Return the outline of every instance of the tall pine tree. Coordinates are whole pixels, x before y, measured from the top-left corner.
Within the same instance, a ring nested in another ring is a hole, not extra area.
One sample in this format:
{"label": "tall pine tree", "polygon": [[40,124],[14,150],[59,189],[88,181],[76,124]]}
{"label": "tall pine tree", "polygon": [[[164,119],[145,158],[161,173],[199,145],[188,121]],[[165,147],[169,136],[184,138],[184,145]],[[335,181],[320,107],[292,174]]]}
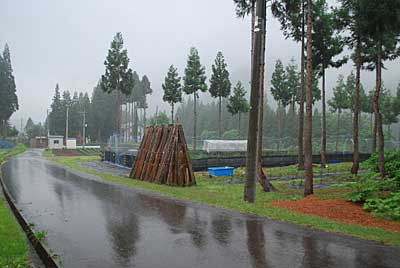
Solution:
{"label": "tall pine tree", "polygon": [[205,67],[201,65],[199,56],[198,52],[196,48],[192,47],[188,56],[187,65],[185,69],[184,84],[183,91],[189,95],[193,94],[194,102],[193,108],[194,110],[194,116],[193,139],[192,141],[193,149],[196,150],[197,140],[197,113],[196,106],[198,97],[199,99],[198,91],[205,92],[207,91],[206,78],[205,71]]}
{"label": "tall pine tree", "polygon": [[9,47],[6,43],[3,53],[0,56],[0,123],[3,127],[14,112],[18,110],[19,106],[18,105],[18,98],[16,94],[16,88],[15,79],[13,75],[13,71],[11,61],[11,57]]}
{"label": "tall pine tree", "polygon": [[216,57],[215,62],[212,66],[212,75],[210,81],[210,86],[209,91],[212,97],[218,98],[219,112],[219,138],[222,138],[222,116],[221,112],[222,102],[222,98],[226,98],[230,95],[231,83],[229,79],[229,73],[227,69],[227,65],[225,62],[222,52],[218,52]]}
{"label": "tall pine tree", "polygon": [[[400,0],[381,0],[377,1],[365,0],[360,0],[360,12],[364,15],[362,19],[362,23],[364,26],[362,30],[363,33],[372,40],[373,47],[372,57],[371,61],[375,64],[376,76],[376,85],[373,105],[375,117],[375,123],[378,136],[379,145],[378,146],[378,165],[381,176],[385,177],[384,158],[384,139],[382,125],[382,117],[379,105],[379,100],[382,88],[382,66],[385,59],[393,59],[399,56],[397,46],[398,38],[400,31]],[[393,57],[389,57],[391,53]]]}
{"label": "tall pine tree", "polygon": [[122,94],[126,95],[130,94],[134,85],[134,81],[133,76],[132,69],[128,67],[130,61],[128,57],[127,50],[123,48],[123,41],[122,34],[118,32],[111,43],[111,47],[108,51],[108,54],[104,64],[106,68],[105,73],[101,78],[102,83],[101,84],[102,88],[105,92],[110,93],[116,91],[118,95],[118,102],[119,104],[117,108],[118,120],[118,131],[121,135],[122,113],[121,107],[123,98],[122,99]]}
{"label": "tall pine tree", "polygon": [[167,75],[166,75],[164,83],[162,85],[163,91],[164,89],[163,101],[168,102],[171,106],[171,119],[172,125],[174,122],[174,108],[175,104],[181,102],[182,100],[182,89],[181,82],[180,84],[181,79],[178,74],[177,69],[172,64],[169,68]]}
{"label": "tall pine tree", "polygon": [[231,116],[238,114],[238,128],[239,138],[241,135],[241,114],[246,113],[249,111],[249,104],[246,98],[245,99],[246,92],[241,82],[239,80],[234,88],[232,96],[229,97],[229,100],[227,106],[228,111],[233,115]]}

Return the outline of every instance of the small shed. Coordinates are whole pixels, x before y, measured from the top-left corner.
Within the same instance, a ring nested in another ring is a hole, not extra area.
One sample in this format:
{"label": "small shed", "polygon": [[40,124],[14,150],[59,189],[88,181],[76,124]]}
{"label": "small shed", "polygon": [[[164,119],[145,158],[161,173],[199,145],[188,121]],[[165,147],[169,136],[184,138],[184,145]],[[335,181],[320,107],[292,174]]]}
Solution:
{"label": "small shed", "polygon": [[51,149],[62,149],[64,148],[63,141],[64,137],[62,136],[51,135],[48,139],[48,148]]}
{"label": "small shed", "polygon": [[30,147],[33,148],[47,148],[48,146],[48,138],[45,136],[37,136],[35,137],[30,139]]}
{"label": "small shed", "polygon": [[77,149],[77,142],[76,138],[68,138],[66,142],[66,149]]}

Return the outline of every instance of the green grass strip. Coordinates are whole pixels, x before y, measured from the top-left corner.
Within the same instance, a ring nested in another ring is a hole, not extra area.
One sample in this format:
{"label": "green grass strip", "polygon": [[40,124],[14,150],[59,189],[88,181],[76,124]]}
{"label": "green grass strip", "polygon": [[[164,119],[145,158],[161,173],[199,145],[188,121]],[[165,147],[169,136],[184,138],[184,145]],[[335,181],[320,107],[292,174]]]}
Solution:
{"label": "green grass strip", "polygon": [[[8,208],[5,200],[1,195],[0,200],[0,267],[9,268],[22,268],[29,267],[28,256],[28,248],[27,241],[21,228],[9,209]],[[24,152],[27,148],[23,145],[18,145],[14,148],[10,149],[0,149],[0,164],[8,158],[14,155]]]}

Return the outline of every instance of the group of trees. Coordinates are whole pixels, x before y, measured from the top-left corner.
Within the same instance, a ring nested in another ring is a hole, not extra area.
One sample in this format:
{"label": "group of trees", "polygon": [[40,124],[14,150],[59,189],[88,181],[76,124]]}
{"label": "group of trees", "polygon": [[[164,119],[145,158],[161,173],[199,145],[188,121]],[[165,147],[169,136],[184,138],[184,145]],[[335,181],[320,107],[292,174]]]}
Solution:
{"label": "group of trees", "polygon": [[[360,81],[361,69],[376,70],[376,84],[372,104],[374,115],[374,130],[373,139],[378,138],[379,169],[382,177],[385,177],[384,164],[384,139],[382,126],[383,122],[381,106],[382,84],[382,69],[385,61],[397,58],[400,53],[398,44],[400,33],[400,0],[340,0],[338,5],[330,8],[326,0],[273,0],[271,7],[273,15],[278,18],[285,37],[301,43],[300,57],[301,61],[299,100],[300,100],[298,141],[299,155],[299,168],[305,167],[306,171],[305,195],[313,194],[312,149],[313,139],[312,135],[313,125],[312,115],[313,109],[313,82],[322,78],[322,136],[321,159],[324,166],[326,159],[326,127],[325,72],[328,67],[339,67],[351,58],[355,66],[355,83],[352,95],[353,99],[350,109],[354,112],[353,123],[354,156],[352,172],[357,174],[359,165],[359,135],[360,101]],[[265,0],[234,0],[239,17],[253,12],[255,5],[258,20],[265,21],[266,17],[260,10],[265,8]],[[252,58],[265,57],[262,48],[252,45],[253,49],[257,48]],[[345,46],[353,51],[351,57],[340,57]],[[281,105],[285,102],[285,95],[277,93],[273,95]],[[252,30],[256,38],[252,37],[252,44],[261,32],[257,24]],[[246,191],[245,200],[254,201],[254,191]],[[304,100],[306,109],[304,140],[303,133]],[[260,91],[254,88],[251,99]],[[252,66],[252,74],[260,71]],[[254,176],[247,176],[248,181],[255,180]],[[255,122],[249,127],[255,127]],[[254,174],[251,169],[248,174]],[[341,98],[339,91],[337,98]],[[293,92],[286,95],[293,96]],[[257,119],[257,114],[252,115]]]}
{"label": "group of trees", "polygon": [[0,55],[0,135],[3,136],[15,134],[15,128],[13,128],[9,125],[8,121],[12,114],[19,109],[18,103],[18,99],[16,93],[16,88],[15,79],[13,75],[13,70],[11,62],[11,58],[9,46],[6,44],[3,51]]}
{"label": "group of trees", "polygon": [[[91,104],[90,99],[87,93],[79,92],[74,92],[71,96],[71,92],[67,90],[61,92],[58,84],[56,84],[55,91],[52,102],[50,111],[45,124],[48,130],[50,135],[65,135],[66,131],[67,109],[68,111],[68,137],[78,137],[81,142],[83,139],[83,128],[87,122],[83,121],[84,117],[84,113],[89,113]],[[26,133],[30,136],[28,131],[31,129],[29,119],[25,128]]]}
{"label": "group of trees", "polygon": [[[72,97],[70,92],[67,90],[61,93],[58,85],[56,85],[55,92],[47,122],[51,134],[64,135],[66,131],[66,122],[67,106],[69,111],[69,126],[68,135],[72,137],[82,137],[83,126],[87,124],[87,136],[98,142],[105,142],[112,134],[126,135],[122,137],[126,140],[132,138],[137,139],[139,131],[139,126],[142,122],[144,128],[146,124],[147,95],[152,93],[151,83],[145,74],[141,79],[137,72],[128,67],[130,61],[126,49],[123,48],[123,39],[121,33],[117,33],[112,41],[105,62],[105,73],[94,88],[90,99],[87,93],[81,93],[75,92]],[[141,109],[143,114],[142,120],[139,119],[139,109]],[[83,113],[87,114],[85,117],[86,122],[83,122]]]}
{"label": "group of trees", "polygon": [[[122,128],[125,128],[125,138],[128,139],[128,134],[131,133],[137,140],[138,134],[138,109],[143,109],[143,126],[146,127],[146,109],[148,108],[147,95],[151,94],[152,92],[151,84],[147,76],[145,75],[140,79],[138,74],[129,67],[129,63],[130,61],[126,49],[123,48],[124,40],[123,42],[122,34],[118,32],[115,36],[112,42],[106,59],[104,63],[105,67],[105,73],[101,78],[99,85],[103,91],[110,94],[115,92],[117,100],[117,105],[115,106],[117,117],[117,124],[113,131],[118,134],[122,135]],[[123,127],[123,115],[122,106],[125,105],[125,124]]]}
{"label": "group of trees", "polygon": [[[205,67],[201,64],[199,54],[196,48],[192,47],[189,54],[185,70],[182,85],[177,69],[172,65],[170,66],[162,86],[164,93],[163,100],[171,105],[171,122],[174,122],[174,109],[176,104],[182,102],[182,94],[185,93],[190,96],[193,96],[193,124],[192,139],[193,149],[196,150],[197,138],[197,125],[198,114],[197,109],[199,96],[199,92],[205,92],[208,90],[212,97],[218,99],[218,137],[222,138],[222,118],[223,100],[229,97],[231,93],[231,84],[229,76],[229,72],[222,52],[218,52],[212,67],[212,74],[210,80],[210,86],[208,87],[206,82],[207,78],[205,74]],[[234,90],[234,95],[229,98],[228,108],[232,115],[239,114],[239,130],[240,128],[240,115],[248,111],[248,105],[245,96],[245,90],[239,80]]]}

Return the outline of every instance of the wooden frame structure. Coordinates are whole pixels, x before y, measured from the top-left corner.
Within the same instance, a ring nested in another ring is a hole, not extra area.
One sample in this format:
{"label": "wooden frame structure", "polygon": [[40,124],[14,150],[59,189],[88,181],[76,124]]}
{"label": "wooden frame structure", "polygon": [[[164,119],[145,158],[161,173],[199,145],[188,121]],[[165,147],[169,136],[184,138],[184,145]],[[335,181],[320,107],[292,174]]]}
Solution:
{"label": "wooden frame structure", "polygon": [[130,177],[135,179],[169,185],[188,186],[195,185],[196,183],[184,133],[183,128],[181,124],[154,126],[147,127],[137,155],[130,173]]}

